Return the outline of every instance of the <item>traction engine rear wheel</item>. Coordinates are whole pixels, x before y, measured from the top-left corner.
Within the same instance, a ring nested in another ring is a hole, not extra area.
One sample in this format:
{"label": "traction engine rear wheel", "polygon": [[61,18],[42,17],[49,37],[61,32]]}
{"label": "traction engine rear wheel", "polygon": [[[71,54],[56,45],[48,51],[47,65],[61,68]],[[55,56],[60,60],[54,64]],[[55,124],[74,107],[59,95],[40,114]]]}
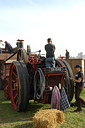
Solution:
{"label": "traction engine rear wheel", "polygon": [[[74,99],[73,98],[74,92],[74,81],[73,81],[69,79],[70,83],[69,90],[70,96],[70,100]],[[69,77],[73,78],[73,74],[72,70],[70,66],[66,60],[63,60],[63,62],[65,65],[67,69],[69,76]]]}
{"label": "traction engine rear wheel", "polygon": [[25,79],[23,74],[25,73],[23,72],[21,64],[17,61],[14,61],[11,66],[10,71],[9,82],[10,80],[9,84],[10,92],[10,96],[12,104],[14,110],[19,111],[24,111],[28,108],[27,107],[28,102],[27,104],[28,97],[26,98],[25,94],[26,96],[28,92],[26,91],[27,92],[23,91],[27,89],[28,90],[26,87],[27,87],[26,84],[27,86],[26,81],[28,84],[28,78],[27,81]]}

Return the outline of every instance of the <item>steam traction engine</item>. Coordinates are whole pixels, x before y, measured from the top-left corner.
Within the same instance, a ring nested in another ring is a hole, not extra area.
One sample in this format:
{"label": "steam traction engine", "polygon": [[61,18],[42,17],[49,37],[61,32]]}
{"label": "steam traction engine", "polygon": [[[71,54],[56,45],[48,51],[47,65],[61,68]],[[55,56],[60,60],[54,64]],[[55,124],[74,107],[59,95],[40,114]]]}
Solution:
{"label": "steam traction engine", "polygon": [[[19,48],[17,52],[17,61],[13,61],[11,64],[9,76],[9,92],[10,97],[12,105],[14,109],[14,110],[19,111],[24,111],[27,109],[28,105],[30,99],[34,99],[34,101],[36,101],[44,103],[50,103],[51,99],[52,90],[55,85],[59,86],[59,83],[60,85],[65,87],[65,90],[69,100],[70,103],[73,97],[74,89],[74,83],[68,79],[73,76],[72,71],[68,63],[64,60],[63,61],[63,68],[62,66],[62,62],[60,59],[56,59],[56,67],[54,68],[46,68],[45,63],[45,57],[41,56],[39,50],[39,54],[32,54],[26,53],[25,49],[23,48]],[[6,82],[5,85],[5,86],[8,85]]]}

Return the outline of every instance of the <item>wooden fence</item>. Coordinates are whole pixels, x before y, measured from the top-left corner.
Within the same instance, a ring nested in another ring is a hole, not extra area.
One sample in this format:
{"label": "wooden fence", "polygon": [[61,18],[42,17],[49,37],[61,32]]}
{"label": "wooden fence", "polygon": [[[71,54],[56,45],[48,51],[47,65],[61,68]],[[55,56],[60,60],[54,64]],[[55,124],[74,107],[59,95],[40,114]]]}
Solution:
{"label": "wooden fence", "polygon": [[76,70],[74,68],[76,64],[78,64],[82,66],[82,70],[84,74],[84,83],[85,81],[85,59],[65,59],[69,64],[71,66],[73,73],[73,74],[75,78]]}

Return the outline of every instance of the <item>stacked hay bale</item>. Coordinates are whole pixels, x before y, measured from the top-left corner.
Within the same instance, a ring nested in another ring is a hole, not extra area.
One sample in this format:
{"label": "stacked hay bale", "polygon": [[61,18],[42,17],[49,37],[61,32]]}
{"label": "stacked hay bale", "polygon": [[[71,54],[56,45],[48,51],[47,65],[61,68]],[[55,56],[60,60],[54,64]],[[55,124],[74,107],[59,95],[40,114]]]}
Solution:
{"label": "stacked hay bale", "polygon": [[36,128],[55,128],[57,123],[62,124],[60,123],[64,122],[64,115],[62,111],[55,109],[49,109],[45,110],[41,110],[37,112],[33,118],[33,127]]}

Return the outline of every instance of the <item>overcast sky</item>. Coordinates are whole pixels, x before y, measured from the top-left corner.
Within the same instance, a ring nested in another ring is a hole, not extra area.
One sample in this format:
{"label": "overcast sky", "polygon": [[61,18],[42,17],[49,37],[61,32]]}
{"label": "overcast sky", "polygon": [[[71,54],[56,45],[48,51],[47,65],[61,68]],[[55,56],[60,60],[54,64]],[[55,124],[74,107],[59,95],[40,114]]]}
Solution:
{"label": "overcast sky", "polygon": [[68,49],[68,52],[69,50],[71,56],[76,56],[79,52],[83,52],[85,55],[85,46],[84,48],[85,40],[85,0],[38,0],[0,0],[0,39],[4,40],[3,41],[7,40],[14,48],[16,45],[17,39],[23,39],[24,41],[24,49],[25,47],[25,50],[28,43],[31,47],[32,52],[37,51],[41,49],[43,55],[45,53],[44,46],[47,42],[47,38],[50,37],[52,38],[53,42],[54,45],[55,43],[56,49],[55,56],[57,57],[60,55],[64,56],[65,54],[65,50]]}

